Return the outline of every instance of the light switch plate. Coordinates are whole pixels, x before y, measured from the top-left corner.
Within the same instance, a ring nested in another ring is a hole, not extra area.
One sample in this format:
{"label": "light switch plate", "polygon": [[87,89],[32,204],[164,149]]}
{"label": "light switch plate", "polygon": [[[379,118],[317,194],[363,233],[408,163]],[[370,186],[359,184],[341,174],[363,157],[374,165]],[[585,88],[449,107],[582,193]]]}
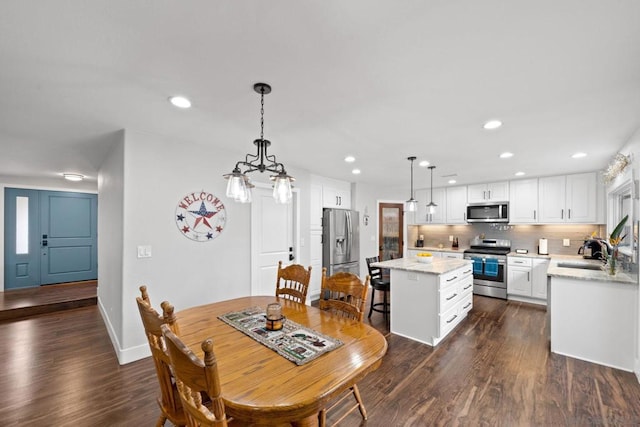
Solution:
{"label": "light switch plate", "polygon": [[569,247],[570,245],[570,239],[563,239],[563,246],[565,247]]}
{"label": "light switch plate", "polygon": [[137,249],[137,257],[140,258],[150,258],[152,255],[151,246],[145,245],[147,246],[138,246]]}

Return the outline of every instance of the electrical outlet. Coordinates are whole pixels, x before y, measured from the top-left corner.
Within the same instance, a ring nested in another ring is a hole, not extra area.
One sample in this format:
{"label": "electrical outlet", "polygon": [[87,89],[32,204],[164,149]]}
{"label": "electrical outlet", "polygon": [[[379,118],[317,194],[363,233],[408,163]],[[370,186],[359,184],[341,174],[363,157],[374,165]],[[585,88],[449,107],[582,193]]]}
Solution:
{"label": "electrical outlet", "polygon": [[563,246],[565,247],[569,247],[570,245],[570,239],[563,239]]}
{"label": "electrical outlet", "polygon": [[452,242],[453,242],[454,238],[454,237],[453,235],[449,235],[449,241]]}

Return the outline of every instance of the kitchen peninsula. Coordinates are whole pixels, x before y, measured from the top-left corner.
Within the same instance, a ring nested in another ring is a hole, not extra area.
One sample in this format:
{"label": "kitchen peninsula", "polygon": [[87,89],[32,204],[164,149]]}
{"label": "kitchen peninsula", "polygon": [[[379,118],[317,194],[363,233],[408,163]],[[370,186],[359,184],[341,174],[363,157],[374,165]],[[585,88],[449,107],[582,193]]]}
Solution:
{"label": "kitchen peninsula", "polygon": [[374,263],[375,266],[391,270],[391,297],[392,303],[390,328],[392,333],[406,337],[432,346],[436,345],[464,319],[473,306],[473,287],[472,262],[467,260],[440,258],[434,257],[430,263],[419,262],[415,256]]}
{"label": "kitchen peninsula", "polygon": [[636,330],[638,287],[637,277],[625,272],[619,272],[613,277],[600,269],[601,262],[586,260],[576,257],[553,257],[547,271],[549,291],[548,309],[550,313],[551,347],[552,352],[632,372],[634,367]]}

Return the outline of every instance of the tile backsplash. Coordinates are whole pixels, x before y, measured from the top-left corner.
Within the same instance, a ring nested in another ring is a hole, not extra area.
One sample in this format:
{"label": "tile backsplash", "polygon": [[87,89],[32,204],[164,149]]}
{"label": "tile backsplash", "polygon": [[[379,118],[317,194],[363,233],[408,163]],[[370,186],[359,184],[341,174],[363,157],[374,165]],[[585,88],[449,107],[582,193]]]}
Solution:
{"label": "tile backsplash", "polygon": [[[414,247],[419,235],[423,235],[425,240],[425,247],[437,247],[441,244],[445,247],[451,247],[449,236],[458,237],[460,249],[465,249],[469,247],[469,243],[472,238],[484,234],[485,238],[510,239],[512,250],[519,249],[526,249],[531,253],[538,253],[538,240],[545,237],[548,241],[548,250],[550,254],[569,255],[575,255],[584,242],[594,231],[599,235],[604,235],[604,225],[574,224],[552,225],[512,225],[490,224],[472,224],[468,225],[409,225],[408,230],[408,247]],[[569,239],[570,247],[563,246],[563,239]]]}

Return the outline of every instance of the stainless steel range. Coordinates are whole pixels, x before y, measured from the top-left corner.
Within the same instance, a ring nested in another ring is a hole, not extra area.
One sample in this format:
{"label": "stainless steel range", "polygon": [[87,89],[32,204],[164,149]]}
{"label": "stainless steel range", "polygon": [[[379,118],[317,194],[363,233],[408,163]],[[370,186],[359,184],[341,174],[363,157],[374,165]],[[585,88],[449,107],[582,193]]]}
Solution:
{"label": "stainless steel range", "polygon": [[507,298],[507,255],[511,249],[511,241],[503,239],[484,239],[474,238],[470,243],[470,249],[464,250],[464,259],[473,260],[473,293],[475,294],[505,299]]}

